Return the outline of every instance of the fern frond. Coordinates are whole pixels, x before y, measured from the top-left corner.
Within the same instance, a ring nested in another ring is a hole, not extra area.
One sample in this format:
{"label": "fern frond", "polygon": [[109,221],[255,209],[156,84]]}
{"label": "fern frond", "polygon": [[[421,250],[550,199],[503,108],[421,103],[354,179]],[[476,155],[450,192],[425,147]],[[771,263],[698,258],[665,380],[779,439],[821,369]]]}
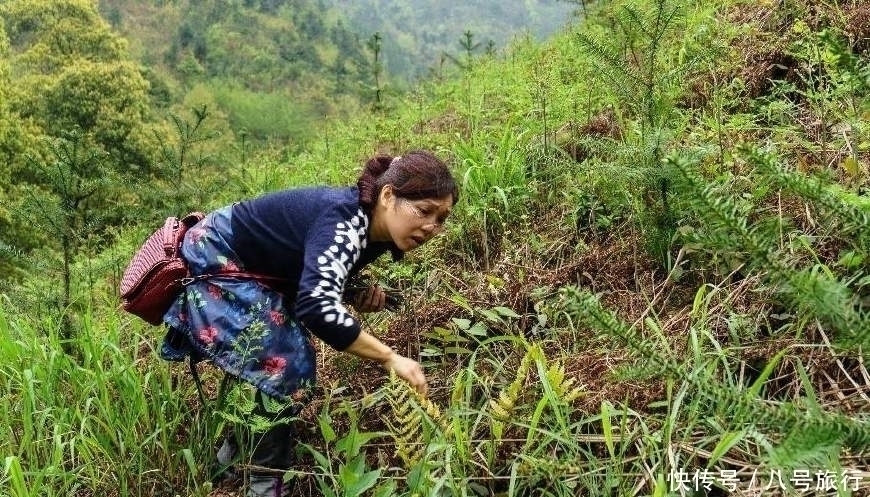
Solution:
{"label": "fern frond", "polygon": [[387,398],[392,414],[387,423],[396,444],[396,454],[409,467],[413,466],[421,461],[427,449],[425,426],[427,420],[437,432],[438,437],[442,440],[449,437],[451,432],[451,427],[446,418],[438,406],[411,387],[407,383],[396,376],[395,372],[391,372]]}
{"label": "fern frond", "polygon": [[569,404],[581,396],[583,392],[580,386],[575,384],[575,378],[566,378],[566,373],[563,365],[559,361],[554,361],[546,371],[546,379],[556,395],[556,396],[567,404]]}
{"label": "fern frond", "polygon": [[493,399],[489,401],[490,412],[494,420],[504,423],[508,421],[521,394],[531,367],[535,354],[540,354],[540,345],[534,344],[527,350],[522,359],[513,380],[509,386],[500,392],[497,399]]}
{"label": "fern frond", "polygon": [[715,239],[719,247],[746,253],[749,257],[761,261],[765,264],[782,264],[772,256],[774,238],[764,236],[749,228],[746,215],[732,198],[718,192],[716,184],[704,181],[693,168],[693,162],[684,157],[669,157],[666,161],[670,167],[674,168],[679,177],[684,183],[688,193],[685,197],[690,207],[706,224],[708,233],[714,233],[718,235]]}
{"label": "fern frond", "polygon": [[827,323],[834,329],[840,332],[837,338],[842,342],[855,346],[862,344],[867,345],[867,341],[870,336],[870,322],[867,315],[860,310],[860,299],[848,286],[820,266],[815,266],[806,270],[783,272],[784,281],[782,283],[783,290],[796,305]]}
{"label": "fern frond", "polygon": [[438,406],[430,400],[415,390],[410,391],[417,402],[431,422],[433,422],[439,431],[442,438],[451,436],[451,427],[446,418]]}
{"label": "fern frond", "polygon": [[395,453],[409,468],[420,461],[425,450],[425,446],[422,442],[423,438],[423,430],[422,415],[414,408],[410,393],[410,389],[407,384],[396,376],[395,372],[391,372],[387,400],[393,415],[386,421],[395,442]]}

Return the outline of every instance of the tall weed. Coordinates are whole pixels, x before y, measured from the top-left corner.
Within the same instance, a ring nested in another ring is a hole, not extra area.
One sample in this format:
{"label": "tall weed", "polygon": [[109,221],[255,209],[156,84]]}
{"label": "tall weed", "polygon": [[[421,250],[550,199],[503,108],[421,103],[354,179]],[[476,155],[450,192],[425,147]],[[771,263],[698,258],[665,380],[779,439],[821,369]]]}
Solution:
{"label": "tall weed", "polygon": [[153,495],[171,495],[180,483],[176,478],[186,473],[180,455],[178,438],[189,422],[190,409],[182,395],[173,394],[173,379],[168,370],[146,367],[151,357],[149,344],[155,338],[142,335],[115,315],[101,316],[101,322],[94,321],[92,313],[82,317],[83,331],[76,343],[77,357],[65,355],[56,325],[44,318],[38,328],[29,320],[12,314],[16,309],[7,299],[0,307],[0,362],[3,366],[0,384],[4,400],[0,424],[8,428],[0,433],[0,444],[7,462],[3,477],[14,486],[16,495],[44,495],[44,489],[53,489],[53,495],[72,495],[77,491],[110,492],[126,496]]}

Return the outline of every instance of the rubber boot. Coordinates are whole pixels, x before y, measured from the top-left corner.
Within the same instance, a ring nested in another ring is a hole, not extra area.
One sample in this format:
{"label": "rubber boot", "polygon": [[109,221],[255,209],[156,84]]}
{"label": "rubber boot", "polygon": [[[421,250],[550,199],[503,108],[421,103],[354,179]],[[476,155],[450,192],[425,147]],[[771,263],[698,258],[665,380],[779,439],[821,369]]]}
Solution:
{"label": "rubber boot", "polygon": [[231,436],[225,437],[221,446],[217,452],[216,457],[218,466],[216,467],[214,482],[218,483],[223,481],[236,480],[239,476],[235,466],[238,450],[237,444]]}
{"label": "rubber boot", "polygon": [[245,497],[289,497],[291,494],[291,487],[292,483],[283,483],[283,478],[274,476],[265,476],[251,475],[248,480],[248,484]]}

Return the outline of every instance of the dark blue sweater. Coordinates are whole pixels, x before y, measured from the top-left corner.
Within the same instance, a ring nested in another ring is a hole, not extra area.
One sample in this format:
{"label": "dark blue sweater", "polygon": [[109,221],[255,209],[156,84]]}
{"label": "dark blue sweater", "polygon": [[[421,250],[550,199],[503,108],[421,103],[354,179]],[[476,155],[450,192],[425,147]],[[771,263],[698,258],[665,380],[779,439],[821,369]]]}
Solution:
{"label": "dark blue sweater", "polygon": [[346,279],[387,251],[398,257],[402,254],[393,243],[368,243],[369,215],[359,207],[357,188],[312,187],[279,191],[235,204],[232,210],[232,245],[246,271],[288,279],[279,289],[287,298],[288,310],[294,310],[297,319],[312,333],[337,350],[343,350],[356,339],[360,331],[360,324],[341,303]]}

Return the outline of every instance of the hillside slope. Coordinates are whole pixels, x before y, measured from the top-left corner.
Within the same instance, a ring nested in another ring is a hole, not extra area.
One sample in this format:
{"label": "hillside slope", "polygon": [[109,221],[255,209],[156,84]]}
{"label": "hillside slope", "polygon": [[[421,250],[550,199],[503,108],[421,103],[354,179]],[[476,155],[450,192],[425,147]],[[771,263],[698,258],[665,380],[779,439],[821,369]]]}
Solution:
{"label": "hillside slope", "polygon": [[370,58],[358,37],[344,27],[340,19],[316,0],[244,2],[207,1],[203,2],[145,2],[122,0],[101,0],[100,11],[116,30],[129,41],[133,55],[149,69],[158,103],[166,105],[183,101],[189,94],[204,90],[213,95],[216,104],[227,114],[235,132],[245,130],[249,137],[263,139],[291,139],[298,141],[311,135],[317,120],[326,115],[344,112],[372,99],[369,88],[373,79]]}
{"label": "hillside slope", "polygon": [[[475,0],[460,2],[369,0],[354,2],[328,0],[327,4],[341,11],[348,20],[349,27],[365,38],[376,32],[382,34],[386,69],[389,73],[408,80],[439,71],[439,66],[451,60],[445,58],[445,53],[461,63],[469,50],[478,55],[490,50],[501,50],[515,37],[528,35],[539,40],[545,39],[573,20],[571,15],[576,5],[555,0],[507,0],[503,1]],[[466,31],[472,34],[471,40],[465,40]]]}
{"label": "hillside slope", "polygon": [[[311,183],[352,184],[363,160],[377,152],[400,154],[411,148],[431,148],[450,162],[461,182],[461,198],[442,235],[396,264],[377,264],[367,275],[405,294],[403,310],[364,316],[364,326],[399,352],[422,360],[432,393],[424,400],[372,364],[319,347],[318,397],[298,419],[298,458],[288,474],[297,495],[613,496],[656,495],[794,495],[811,492],[862,495],[870,489],[870,375],[867,368],[870,323],[870,9],[856,2],[620,0],[599,3],[589,19],[543,44],[521,39],[509,53],[478,56],[405,95],[389,95],[383,108],[324,121],[323,132],[295,153],[260,154],[243,161],[239,181],[227,182],[199,207],[209,208],[264,191]],[[163,333],[117,311],[115,273],[80,280],[80,305],[68,312],[80,326],[77,340],[62,340],[62,314],[40,306],[39,291],[56,283],[50,272],[39,271],[15,294],[0,299],[0,425],[0,445],[8,454],[0,482],[24,496],[46,486],[48,495],[244,495],[238,480],[213,482],[212,460],[226,424],[251,406],[244,396],[229,395],[223,408],[214,411],[222,377],[205,364],[201,367],[210,403],[200,405],[184,364],[167,366],[154,352]],[[145,228],[102,253],[77,261],[78,271],[123,265]]]}

